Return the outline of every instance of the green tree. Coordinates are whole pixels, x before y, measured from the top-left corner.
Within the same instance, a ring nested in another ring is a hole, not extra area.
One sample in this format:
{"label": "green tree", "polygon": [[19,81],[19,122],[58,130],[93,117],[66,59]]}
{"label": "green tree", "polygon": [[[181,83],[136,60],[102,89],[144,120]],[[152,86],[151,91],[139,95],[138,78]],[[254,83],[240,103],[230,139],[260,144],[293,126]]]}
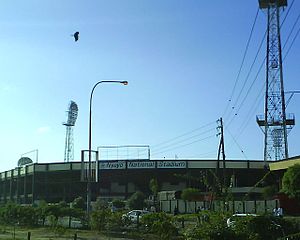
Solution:
{"label": "green tree", "polygon": [[108,209],[109,207],[109,205],[107,201],[102,200],[98,198],[95,203],[94,206],[94,210],[98,211],[96,210]]}
{"label": "green tree", "polygon": [[86,206],[85,201],[83,198],[83,197],[80,196],[80,197],[75,198],[72,203],[72,207],[77,209],[81,209],[84,210]]}
{"label": "green tree", "polygon": [[18,224],[22,226],[32,226],[37,225],[38,221],[37,214],[37,212],[35,208],[31,206],[19,206],[18,220]]}
{"label": "green tree", "polygon": [[48,205],[46,201],[42,200],[43,201],[40,201],[36,209],[36,212],[37,218],[41,220],[42,221],[42,225],[44,226],[47,215],[47,211]]}
{"label": "green tree", "polygon": [[46,215],[51,217],[52,221],[51,221],[52,226],[56,226],[60,217],[69,216],[69,209],[68,205],[64,202],[59,202],[61,203],[50,205],[48,205],[46,211]]}
{"label": "green tree", "polygon": [[134,193],[128,200],[128,204],[129,208],[134,209],[142,209],[145,205],[145,197],[146,199],[145,195],[142,192],[138,191]]}
{"label": "green tree", "polygon": [[270,185],[265,187],[262,189],[262,192],[263,198],[267,200],[267,199],[271,199],[277,192],[277,187],[274,185]]}
{"label": "green tree", "polygon": [[151,179],[149,183],[149,187],[153,195],[156,197],[158,193],[159,189],[159,187],[157,179]]}
{"label": "green tree", "polygon": [[174,217],[163,212],[159,213],[153,213],[144,215],[142,219],[141,220],[144,225],[147,226],[148,231],[158,236],[158,239],[164,240],[173,239],[178,235],[178,230],[177,230]]}
{"label": "green tree", "polygon": [[18,222],[20,209],[20,206],[15,203],[10,201],[3,207],[2,206],[1,213],[1,221],[2,223],[12,225]]}
{"label": "green tree", "polygon": [[101,231],[106,230],[107,224],[111,214],[112,214],[110,210],[106,208],[107,209],[103,208],[92,212],[91,215],[90,223],[93,230]]}
{"label": "green tree", "polygon": [[184,189],[181,194],[181,198],[184,200],[189,201],[197,200],[197,199],[201,193],[200,192],[198,189],[192,188],[186,188],[188,189]]}
{"label": "green tree", "polygon": [[119,199],[114,199],[112,202],[113,207],[118,208],[116,209],[121,209],[125,207],[125,202]]}
{"label": "green tree", "polygon": [[203,212],[199,213],[199,218],[202,220],[195,226],[184,230],[185,239],[194,240],[202,239],[205,240],[244,240],[246,238],[236,238],[235,234],[233,230],[233,229],[227,227],[226,222],[228,215],[219,212],[201,211]]}
{"label": "green tree", "polygon": [[283,177],[282,182],[282,192],[286,193],[289,197],[294,198],[296,198],[299,202],[300,200],[300,164],[296,164],[288,168]]}

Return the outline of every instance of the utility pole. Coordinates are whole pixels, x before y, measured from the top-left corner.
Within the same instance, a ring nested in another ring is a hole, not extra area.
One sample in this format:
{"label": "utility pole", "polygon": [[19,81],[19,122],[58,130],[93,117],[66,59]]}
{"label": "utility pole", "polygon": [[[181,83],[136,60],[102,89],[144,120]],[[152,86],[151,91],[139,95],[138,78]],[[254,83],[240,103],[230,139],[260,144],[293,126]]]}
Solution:
{"label": "utility pole", "polygon": [[217,162],[218,160],[218,165],[217,167],[219,170],[220,166],[220,156],[222,153],[222,159],[223,167],[222,165],[223,171],[223,187],[227,186],[226,185],[226,166],[225,155],[224,138],[223,121],[221,117],[218,121],[217,119],[218,126],[217,128],[219,132],[218,132],[217,136],[220,136],[220,141],[218,151],[218,157]]}

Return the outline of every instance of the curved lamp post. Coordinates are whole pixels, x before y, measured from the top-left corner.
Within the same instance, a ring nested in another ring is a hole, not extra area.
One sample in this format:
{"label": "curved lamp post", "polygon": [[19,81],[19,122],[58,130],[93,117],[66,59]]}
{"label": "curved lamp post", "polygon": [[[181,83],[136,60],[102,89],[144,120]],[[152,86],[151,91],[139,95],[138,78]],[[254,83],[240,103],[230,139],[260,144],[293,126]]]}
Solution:
{"label": "curved lamp post", "polygon": [[92,136],[92,100],[94,91],[97,86],[102,83],[117,83],[125,85],[129,85],[127,81],[109,80],[104,80],[97,82],[93,87],[90,95],[89,108],[89,149],[88,167],[87,186],[87,215],[89,220],[90,212],[91,194],[91,154]]}

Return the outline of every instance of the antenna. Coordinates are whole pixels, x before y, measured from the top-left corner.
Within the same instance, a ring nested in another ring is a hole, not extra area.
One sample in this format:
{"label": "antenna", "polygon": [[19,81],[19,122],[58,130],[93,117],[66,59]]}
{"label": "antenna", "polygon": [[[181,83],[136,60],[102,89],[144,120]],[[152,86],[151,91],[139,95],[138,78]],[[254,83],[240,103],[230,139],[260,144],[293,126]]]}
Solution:
{"label": "antenna", "polygon": [[64,126],[66,126],[66,130],[65,147],[64,158],[64,162],[69,162],[70,160],[74,160],[74,152],[73,133],[73,128],[75,125],[76,120],[78,115],[78,108],[77,104],[73,101],[70,101],[68,111],[67,110],[68,117],[67,122],[63,123]]}

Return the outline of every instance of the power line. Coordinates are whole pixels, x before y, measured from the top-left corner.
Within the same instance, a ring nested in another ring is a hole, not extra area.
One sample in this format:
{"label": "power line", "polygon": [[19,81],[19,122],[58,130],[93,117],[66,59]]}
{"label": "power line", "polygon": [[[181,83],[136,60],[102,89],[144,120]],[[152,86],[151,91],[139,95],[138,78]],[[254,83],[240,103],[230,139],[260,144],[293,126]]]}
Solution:
{"label": "power line", "polygon": [[280,28],[281,28],[287,18],[287,17],[289,14],[289,13],[293,6],[295,0],[293,0],[289,8],[288,9],[288,10],[281,24],[280,23]]}
{"label": "power line", "polygon": [[209,156],[214,153],[215,154],[216,153],[216,149],[203,153],[197,154],[190,156],[185,157],[189,159],[194,158],[198,158],[198,160],[201,156],[202,158],[205,157]]}
{"label": "power line", "polygon": [[[245,129],[249,122],[250,118],[251,117],[248,117],[252,110],[253,109],[255,110],[257,107],[262,97],[262,95],[264,88],[260,88],[262,89],[259,93],[255,100],[250,109],[251,109],[248,113],[246,122],[243,122],[243,123],[239,129],[240,129],[238,132],[238,136],[240,136]],[[238,112],[239,112],[243,105],[253,86],[255,81],[256,81],[259,74],[263,66],[264,62],[266,58],[265,58],[260,67],[250,87],[249,88],[238,109],[234,116],[232,118],[228,125],[230,125],[235,117],[236,117]],[[285,48],[294,30],[296,25],[299,20],[300,16],[300,14],[299,14],[292,28],[284,45],[283,49]],[[283,60],[285,59],[288,54],[298,35],[300,31],[300,27],[293,39],[291,44]],[[282,27],[294,3],[294,1],[293,1],[285,17],[280,26],[281,27]],[[233,135],[229,132],[235,142],[237,143],[236,140]],[[257,100],[260,99],[259,101]]]}
{"label": "power line", "polygon": [[168,148],[174,145],[176,145],[187,141],[196,137],[200,137],[199,136],[212,131],[213,130],[215,130],[215,128],[210,128],[212,129],[209,129],[205,131],[200,133],[184,139],[176,142],[174,143],[169,144],[165,146],[153,148],[157,150],[154,151],[159,151],[161,149]]}
{"label": "power line", "polygon": [[[262,48],[262,46],[264,42],[266,35],[267,32],[265,32],[265,33],[262,40],[261,41],[258,51],[257,51],[253,61],[251,65],[245,80],[242,87],[241,91],[239,93],[238,97],[236,101],[237,104],[242,94],[242,92],[243,92],[247,82],[248,82],[250,75],[253,69],[254,65],[256,62],[259,54]],[[255,79],[250,86],[250,88],[248,88],[246,96],[247,96],[257,78],[255,78]],[[245,99],[245,97],[239,107],[240,108],[243,103]]]}
{"label": "power line", "polygon": [[211,122],[204,125],[200,127],[187,132],[175,137],[165,141],[158,144],[153,145],[151,148],[155,148],[161,145],[164,145],[177,139],[188,135],[193,133],[204,128],[209,126],[216,123],[214,122],[216,121],[212,122]]}
{"label": "power line", "polygon": [[229,134],[232,138],[235,143],[238,147],[243,155],[246,161],[247,160],[248,160],[247,156],[246,156],[244,151],[241,146],[240,146],[235,138],[229,130],[230,129],[226,128],[227,133],[229,133]]}
{"label": "power line", "polygon": [[245,50],[243,56],[242,60],[237,76],[235,80],[234,86],[229,99],[227,105],[223,114],[221,115],[223,116],[225,115],[231,102],[236,88],[241,72],[242,69],[244,64],[247,53],[249,48],[250,42],[251,41],[254,29],[257,19],[259,11],[259,8],[258,8],[256,13],[254,21],[251,28],[250,34],[247,41]]}
{"label": "power line", "polygon": [[[293,39],[291,44],[290,45],[283,59],[283,61],[284,61],[288,54],[295,41],[299,34],[300,30],[300,28],[299,28],[296,33]],[[300,14],[299,14],[296,21],[295,22],[294,27],[298,21],[300,17]],[[294,28],[293,26],[293,28],[292,31]]]}
{"label": "power line", "polygon": [[[259,53],[262,47],[262,45],[266,37],[267,30],[266,32],[265,30],[264,36],[261,41],[260,44],[259,48],[253,61],[251,65],[250,69],[248,73],[245,81],[240,92],[236,101],[236,105],[237,104],[241,95],[244,90],[244,89],[254,65],[257,59]],[[256,76],[248,89],[246,94],[239,106],[237,111],[235,113],[231,120],[228,122],[231,123],[233,119],[234,118],[235,118],[243,105],[249,94],[254,84],[257,79],[260,72],[264,64],[264,62],[266,59],[266,57],[265,57],[263,62],[260,66],[259,70],[256,75]],[[293,1],[288,10],[287,13],[280,26],[281,27],[283,26],[285,21],[287,18],[294,3],[294,1]],[[237,107],[233,106],[232,109],[234,109]],[[299,15],[298,17],[296,23],[299,19]],[[295,22],[294,26],[296,24]],[[293,26],[293,28],[292,31],[294,28]],[[285,44],[286,46],[286,43]]]}
{"label": "power line", "polygon": [[[259,69],[255,77],[247,91],[247,92],[239,106],[238,109],[235,114],[231,119],[229,122],[228,126],[230,125],[235,117],[238,113],[242,107],[256,81],[258,78],[259,74],[263,67],[266,59],[266,57],[265,57],[259,68]],[[291,44],[283,60],[284,61],[286,57],[292,46],[300,31],[300,28],[299,28],[294,38],[293,39]],[[296,24],[300,18],[300,14],[299,14],[289,35],[290,36],[295,27]],[[256,61],[257,55],[256,56],[253,63],[252,64],[249,73],[248,72],[247,79],[248,79],[249,74],[252,69],[252,67],[255,61]],[[285,46],[286,46],[288,39],[287,39],[284,45]],[[263,40],[265,39],[266,33],[266,31],[263,39]],[[259,50],[259,52],[262,45],[262,44],[261,43]],[[243,90],[242,88],[241,93]],[[286,17],[288,15],[287,13]],[[263,41],[261,42],[262,43]]]}
{"label": "power line", "polygon": [[191,142],[186,144],[171,148],[163,151],[157,152],[156,152],[153,154],[151,155],[156,155],[166,152],[176,149],[185,147],[186,146],[193,144],[197,142],[199,142],[209,139],[216,136],[214,135],[216,134],[212,135],[211,135],[207,137]]}

